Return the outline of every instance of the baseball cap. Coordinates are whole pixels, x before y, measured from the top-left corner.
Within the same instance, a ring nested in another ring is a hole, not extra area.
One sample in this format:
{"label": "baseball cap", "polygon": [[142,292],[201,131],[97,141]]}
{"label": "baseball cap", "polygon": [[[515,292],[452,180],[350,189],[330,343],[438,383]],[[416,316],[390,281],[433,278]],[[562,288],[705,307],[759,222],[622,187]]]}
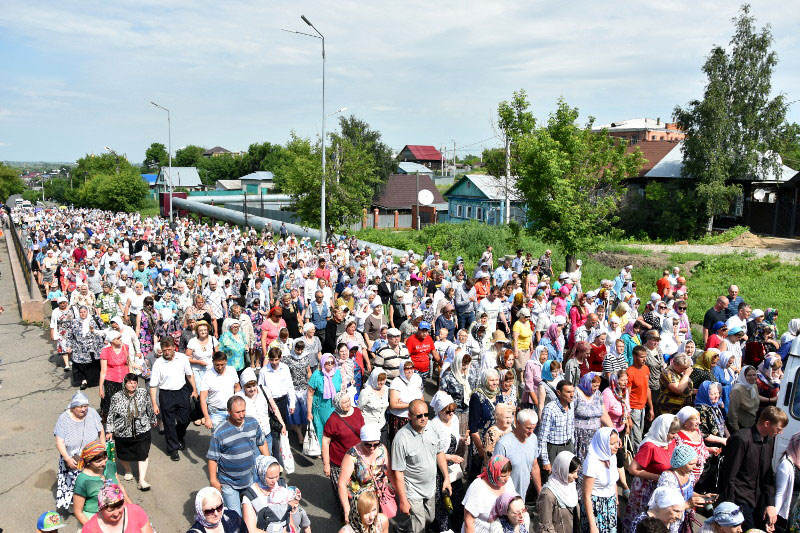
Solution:
{"label": "baseball cap", "polygon": [[36,526],[38,530],[47,532],[51,531],[55,531],[62,528],[66,525],[59,514],[57,512],[49,511],[39,516]]}
{"label": "baseball cap", "polygon": [[421,330],[430,330],[431,326],[429,322],[425,321],[421,321],[418,326],[418,329]]}

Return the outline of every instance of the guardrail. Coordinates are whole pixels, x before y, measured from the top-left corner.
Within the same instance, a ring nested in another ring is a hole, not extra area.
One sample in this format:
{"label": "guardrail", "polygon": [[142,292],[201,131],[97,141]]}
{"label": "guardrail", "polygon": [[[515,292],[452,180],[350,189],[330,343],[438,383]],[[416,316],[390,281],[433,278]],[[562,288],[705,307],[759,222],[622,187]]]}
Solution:
{"label": "guardrail", "polygon": [[34,283],[30,262],[28,259],[28,254],[20,240],[17,228],[10,216],[9,219],[9,228],[17,255],[29,293],[33,294],[32,287]]}

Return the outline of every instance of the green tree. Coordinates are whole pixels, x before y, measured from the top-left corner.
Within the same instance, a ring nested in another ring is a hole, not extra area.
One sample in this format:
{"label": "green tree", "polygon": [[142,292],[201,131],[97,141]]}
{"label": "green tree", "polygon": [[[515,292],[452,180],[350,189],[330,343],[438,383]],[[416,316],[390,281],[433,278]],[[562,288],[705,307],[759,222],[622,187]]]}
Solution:
{"label": "green tree", "polygon": [[482,155],[482,159],[485,164],[484,173],[498,178],[504,175],[505,169],[505,156],[504,149],[500,148],[488,148],[483,150]]}
{"label": "green tree", "polygon": [[148,196],[149,188],[136,169],[131,169],[124,172],[108,174],[98,174],[82,188],[81,195],[86,205],[106,210],[132,212],[143,206]]}
{"label": "green tree", "polygon": [[18,194],[22,194],[26,188],[18,170],[13,169],[1,162],[0,163],[0,198],[4,203],[11,195]]}
{"label": "green tree", "polygon": [[214,186],[218,180],[228,180],[237,179],[248,172],[242,172],[242,158],[228,154],[224,154],[215,157],[203,158],[197,164],[202,181],[205,185]]}
{"label": "green tree", "polygon": [[771,98],[771,76],[777,61],[777,55],[770,49],[773,39],[769,25],[758,31],[748,5],[741,6],[739,16],[734,20],[735,32],[730,42],[730,53],[718,45],[712,49],[702,69],[708,79],[702,100],[692,100],[684,107],[676,106],[673,116],[687,134],[683,152],[683,175],[694,180],[699,209],[698,220],[705,220],[707,232],[711,230],[715,216],[729,211],[732,200],[741,193],[741,186],[729,180],[761,178],[779,170],[777,153],[769,151],[778,144],[777,136],[786,114],[786,104],[783,94]]}
{"label": "green tree", "polygon": [[791,123],[786,122],[782,126],[778,134],[777,144],[774,148],[781,156],[783,164],[794,169],[800,169],[800,125],[795,122]]}
{"label": "green tree", "polygon": [[177,167],[198,167],[200,162],[203,158],[203,153],[207,150],[202,147],[194,145],[190,145],[177,150],[172,164]]}
{"label": "green tree", "polygon": [[365,151],[372,156],[374,169],[381,183],[385,183],[389,175],[396,173],[397,163],[393,156],[391,148],[382,142],[380,132],[370,128],[369,124],[355,117],[355,114],[348,117],[339,117],[340,134],[334,134],[330,137],[334,142],[339,138],[347,140],[352,146]]}
{"label": "green tree", "polygon": [[[332,151],[327,152],[326,177],[326,232],[331,233],[337,229],[353,223],[360,219],[362,210],[370,205],[380,180],[375,169],[374,154],[354,145],[347,139],[341,139],[339,143],[338,157],[334,160]],[[321,178],[321,147],[319,143],[312,145],[310,140],[298,137],[293,133],[286,147],[289,157],[287,162],[279,167],[276,177],[281,190],[292,196],[292,208],[300,217],[304,224],[313,227],[318,225],[320,220]]]}
{"label": "green tree", "polygon": [[251,144],[242,159],[241,168],[243,175],[258,171],[270,171],[274,173],[276,168],[285,162],[286,154],[286,150],[281,144],[272,144],[268,142]]}
{"label": "green tree", "polygon": [[152,143],[145,153],[145,158],[142,166],[146,173],[157,173],[160,169],[160,167],[167,166],[169,161],[169,158],[167,150],[164,144],[160,143]]}
{"label": "green tree", "polygon": [[81,181],[85,182],[89,180],[94,176],[100,174],[108,174],[133,170],[140,171],[132,166],[126,157],[110,153],[96,154],[87,154],[76,162],[76,166],[72,170],[72,175],[76,185]]}
{"label": "green tree", "polygon": [[609,233],[616,219],[617,205],[624,192],[623,181],[637,173],[643,161],[640,151],[627,153],[625,143],[601,133],[592,132],[593,117],[584,128],[576,124],[579,115],[578,108],[570,108],[562,97],[558,102],[556,111],[550,115],[547,125],[515,138],[519,159],[516,169],[518,177],[516,184],[517,192],[523,200],[534,229],[545,239],[559,243],[567,254],[567,266],[569,271],[575,252],[591,249],[596,236]]}

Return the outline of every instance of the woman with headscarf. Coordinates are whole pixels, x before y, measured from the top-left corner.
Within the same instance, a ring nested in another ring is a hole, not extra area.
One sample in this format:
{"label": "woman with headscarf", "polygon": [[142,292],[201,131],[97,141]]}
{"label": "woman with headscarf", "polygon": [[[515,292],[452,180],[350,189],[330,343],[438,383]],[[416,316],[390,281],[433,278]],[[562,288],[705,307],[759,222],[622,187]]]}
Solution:
{"label": "woman with headscarf", "polygon": [[800,433],[796,433],[789,441],[776,470],[775,493],[775,500],[774,504],[778,512],[778,521],[776,525],[778,531],[794,533],[800,528]]}
{"label": "woman with headscarf", "polygon": [[227,329],[220,338],[219,343],[219,350],[227,355],[228,365],[233,367],[239,373],[245,368],[245,353],[247,350],[247,342],[245,336],[241,331],[241,321],[234,319],[229,319]]}
{"label": "woman with headscarf", "polygon": [[[380,441],[380,429],[376,424],[368,423],[362,426],[359,431],[359,443],[347,450],[342,459],[336,492],[339,502],[343,509],[346,523],[350,515],[352,502],[358,493],[365,490],[374,491],[378,496],[388,492],[387,496],[393,494],[390,483],[392,479],[391,460],[391,455],[388,449]],[[392,519],[397,511],[393,509],[379,509]]]}
{"label": "woman with headscarf", "polygon": [[88,387],[99,384],[100,368],[99,355],[102,348],[102,323],[95,317],[90,315],[88,307],[80,306],[77,317],[70,322],[62,342],[65,347],[65,351],[70,354],[70,360],[72,364],[72,370],[73,384],[80,384],[80,389],[84,390]]}
{"label": "woman with headscarf", "polygon": [[692,370],[690,377],[694,389],[698,389],[703,382],[708,381],[716,381],[713,371],[719,360],[720,352],[718,349],[712,348],[705,351],[697,358]]}
{"label": "woman with headscarf", "polygon": [[303,427],[305,426],[307,418],[307,385],[312,373],[308,358],[308,354],[305,350],[305,342],[303,337],[294,340],[288,355],[283,358],[283,362],[288,366],[292,380],[292,390],[289,390],[288,394],[294,394],[295,398],[295,407],[294,412],[289,414],[288,423],[298,437],[298,442],[303,442]]}
{"label": "woman with headscarf", "polygon": [[105,434],[100,417],[96,410],[89,406],[89,399],[81,392],[76,392],[73,396],[64,412],[58,417],[54,430],[56,447],[60,455],[58,468],[56,502],[57,509],[66,510],[72,505],[74,485],[79,472],[78,463],[82,451],[85,446],[96,440],[105,443]]}
{"label": "woman with headscarf", "polygon": [[616,461],[616,454],[621,442],[616,432],[610,427],[603,427],[595,432],[582,467],[583,481],[581,504],[581,524],[583,533],[615,533],[617,526],[617,483],[619,476]]}
{"label": "woman with headscarf", "polygon": [[748,332],[752,327],[755,331],[745,344],[743,355],[743,363],[757,366],[771,353],[778,355],[776,352],[780,349],[780,344],[775,337],[775,333],[772,327],[763,321],[751,318],[748,324]]}
{"label": "woman with headscarf", "polygon": [[146,481],[146,477],[151,439],[150,430],[157,425],[157,420],[148,391],[138,387],[138,377],[132,373],[128,373],[124,378],[123,389],[115,394],[111,399],[107,425],[114,437],[118,459],[126,472],[124,480],[133,480],[133,475],[130,462],[137,462],[138,468],[138,488],[143,491],[150,490],[150,484]]}
{"label": "woman with headscarf", "polygon": [[88,522],[83,525],[82,531],[89,533],[124,531],[124,533],[153,533],[153,529],[147,514],[140,506],[130,502],[124,490],[120,485],[107,481],[98,493],[96,502],[98,511]]}
{"label": "woman with headscarf", "polygon": [[262,353],[267,354],[269,345],[278,338],[280,330],[286,327],[286,321],[282,318],[283,312],[281,306],[273,306],[261,326],[262,331],[261,340]]}
{"label": "woman with headscarf", "polygon": [[466,423],[468,407],[468,403],[472,393],[473,380],[469,379],[477,373],[477,366],[471,364],[472,358],[464,347],[458,345],[454,350],[454,354],[452,363],[444,363],[440,382],[439,389],[449,394],[453,399],[456,405],[456,411],[457,417],[462,423]]}
{"label": "woman with headscarf", "polygon": [[384,514],[379,512],[379,501],[375,493],[370,490],[362,490],[356,494],[351,505],[349,514],[347,518],[347,522],[339,531],[339,533],[388,533],[389,529],[389,518]]}
{"label": "woman with headscarf", "polygon": [[342,460],[347,451],[360,443],[360,431],[364,424],[363,416],[358,408],[353,406],[352,400],[346,391],[341,391],[334,396],[333,403],[334,411],[325,423],[321,445],[324,475],[329,477],[335,494],[338,493],[338,483]]}
{"label": "woman with headscarf", "polygon": [[561,371],[561,363],[553,360],[547,360],[542,366],[541,382],[539,386],[538,395],[538,414],[540,421],[545,406],[552,401],[558,401],[557,390],[557,385],[564,377]]}
{"label": "woman with headscarf", "polygon": [[460,433],[460,424],[458,419],[455,415],[456,409],[455,401],[449,394],[440,390],[433,397],[430,404],[435,414],[429,425],[438,437],[439,446],[438,450],[445,454],[449,472],[449,479],[452,490],[450,497],[453,507],[449,513],[445,507],[442,490],[444,478],[437,468],[436,484],[435,515],[434,521],[439,531],[460,530],[463,513],[461,504],[466,488],[463,482],[463,464],[468,442],[468,435]]}
{"label": "woman with headscarf", "polygon": [[737,374],[732,368],[734,361],[731,352],[722,352],[713,370],[715,381],[719,383],[721,396],[720,406],[725,414],[727,414],[729,407],[731,389],[737,380]]}
{"label": "woman with headscarf", "polygon": [[[113,460],[109,460],[105,443],[97,440],[86,445],[82,451],[78,466],[81,471],[77,477],[75,482],[73,500],[73,512],[79,523],[83,526],[98,512],[98,497],[106,482],[119,484],[115,462]],[[125,499],[130,501],[125,493]]]}
{"label": "woman with headscarf", "polygon": [[680,491],[686,504],[686,508],[681,519],[674,522],[669,526],[670,533],[677,533],[690,530],[694,519],[695,512],[694,507],[705,505],[707,499],[706,495],[694,492],[695,478],[692,473],[696,466],[697,456],[694,449],[680,443],[675,449],[670,460],[670,469],[665,471],[660,476],[656,487],[670,487]]}
{"label": "woman with headscarf", "polygon": [[629,366],[633,365],[633,348],[636,346],[641,345],[641,340],[639,334],[641,330],[641,326],[638,321],[632,320],[633,321],[628,321],[624,327],[624,331],[620,338],[625,342],[625,356]]}
{"label": "woman with headscarf", "polygon": [[389,389],[389,407],[387,415],[388,434],[389,446],[393,441],[394,437],[397,431],[408,422],[408,409],[410,404],[413,400],[423,398],[423,383],[421,378],[414,368],[414,364],[409,358],[403,362],[402,372],[393,380]]}
{"label": "woman with headscarf", "polygon": [[323,354],[319,368],[313,372],[308,382],[307,397],[308,410],[307,419],[309,424],[313,424],[319,440],[321,441],[325,424],[334,411],[333,398],[342,388],[342,377],[332,354]]}
{"label": "woman with headscarf", "polygon": [[701,384],[695,399],[695,407],[698,411],[700,416],[700,430],[706,442],[716,445],[723,446],[726,444],[729,433],[725,424],[725,414],[723,408],[721,393],[722,387],[720,383],[706,381]]}
{"label": "woman with headscarf", "polygon": [[636,531],[638,524],[647,518],[656,518],[668,528],[675,522],[681,520],[683,516],[685,508],[685,501],[680,491],[672,487],[659,487],[654,492],[649,503],[647,511],[641,513],[633,519],[630,531]]}
{"label": "woman with headscarf", "polygon": [[552,462],[550,476],[539,494],[537,502],[539,527],[538,532],[543,533],[573,533],[573,527],[580,523],[579,498],[576,483],[581,465],[573,453],[566,451],[561,451]]}
{"label": "woman with headscarf", "polygon": [[482,373],[479,387],[470,396],[468,412],[468,426],[472,445],[470,450],[471,454],[469,471],[473,476],[478,474],[483,467],[486,456],[484,445],[484,439],[487,432],[495,422],[495,407],[497,403],[497,394],[499,390],[499,373],[494,369],[488,369]]}
{"label": "woman with headscarf", "polygon": [[557,321],[554,321],[548,328],[540,343],[548,352],[548,359],[555,360],[560,362],[563,361],[563,352],[564,348],[563,333],[563,328],[564,324]]}
{"label": "woman with headscarf", "polygon": [[158,341],[156,331],[158,324],[158,318],[154,306],[154,301],[153,297],[148,295],[143,300],[143,306],[141,312],[136,315],[136,320],[135,329],[139,339],[141,351],[146,354],[154,350],[155,343]]}
{"label": "woman with headscarf", "polygon": [[628,374],[627,368],[609,374],[609,385],[601,394],[602,401],[613,427],[617,432],[623,444],[617,452],[617,462],[620,475],[620,481],[623,487],[623,495],[626,499],[630,496],[630,492],[624,470],[626,437],[629,433],[632,423],[630,416],[631,411],[629,403]]}
{"label": "woman with headscarf", "polygon": [[375,424],[380,430],[380,439],[382,443],[388,444],[388,430],[386,422],[386,411],[389,405],[389,387],[386,386],[387,376],[386,372],[380,367],[374,367],[365,386],[361,390],[358,401],[358,405],[367,424]]}
{"label": "woman with headscarf", "polygon": [[280,477],[281,469],[277,459],[271,456],[260,455],[256,459],[254,478],[255,482],[242,493],[242,517],[248,531],[293,531],[291,516],[291,504],[296,497],[296,489],[289,488],[282,486]]}
{"label": "woman with headscarf", "polygon": [[761,364],[758,368],[756,386],[758,391],[761,409],[769,405],[776,405],[780,389],[781,379],[783,374],[781,370],[782,364],[780,357],[775,352],[767,355]]}
{"label": "woman with headscarf", "polygon": [[112,397],[123,389],[123,377],[132,371],[128,363],[129,355],[128,346],[122,343],[120,332],[109,330],[106,334],[106,338],[111,343],[100,350],[100,370],[99,393],[101,400],[101,416],[103,420],[107,421],[109,408]]}
{"label": "woman with headscarf", "polygon": [[195,498],[195,521],[188,533],[245,533],[247,529],[243,520],[238,513],[225,507],[221,493],[214,487],[205,487],[199,490]]}
{"label": "woman with headscarf", "polygon": [[[612,423],[604,404],[599,389],[602,376],[596,372],[589,372],[581,378],[578,386],[575,390],[574,413],[574,432],[575,454],[579,462],[583,463],[594,435],[601,426],[611,427]],[[578,484],[582,484],[582,480],[579,476]]]}
{"label": "woman with headscarf", "polygon": [[480,474],[469,486],[463,499],[464,513],[464,522],[461,533],[488,533],[490,529],[490,518],[491,512],[498,497],[505,493],[517,495],[513,482],[510,477],[512,466],[510,460],[503,456],[499,455],[492,458]]}
{"label": "woman with headscarf", "polygon": [[730,397],[730,402],[727,415],[728,427],[733,434],[742,428],[754,427],[756,419],[759,407],[759,397],[756,385],[757,375],[756,369],[748,365],[743,368],[731,390]]}
{"label": "woman with headscarf", "polygon": [[781,336],[779,342],[780,346],[777,353],[781,356],[782,360],[785,360],[788,355],[790,349],[793,342],[800,332],[800,318],[794,318],[789,321],[788,328],[786,332]]}
{"label": "woman with headscarf", "polygon": [[[711,455],[719,455],[721,448],[717,447],[708,447],[705,445],[704,438],[700,430],[700,414],[698,410],[690,406],[685,406],[676,415],[681,425],[681,428],[676,436],[679,444],[685,445],[693,448],[697,456],[697,462],[693,472],[695,487],[699,484],[702,475],[707,461]],[[716,479],[711,480],[710,485],[716,486]]]}
{"label": "woman with headscarf", "polygon": [[490,514],[490,533],[528,533],[530,530],[530,517],[526,509],[524,499],[519,495],[507,493],[503,493],[496,500]]}

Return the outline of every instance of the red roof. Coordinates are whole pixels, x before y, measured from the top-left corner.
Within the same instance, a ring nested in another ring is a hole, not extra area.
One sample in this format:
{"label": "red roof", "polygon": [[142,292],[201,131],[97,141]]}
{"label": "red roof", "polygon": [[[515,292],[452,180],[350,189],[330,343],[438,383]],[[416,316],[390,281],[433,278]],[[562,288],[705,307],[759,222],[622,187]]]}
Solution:
{"label": "red roof", "polygon": [[426,189],[433,193],[434,199],[433,204],[447,203],[429,176],[425,174],[414,175],[402,174],[394,174],[390,175],[383,189],[380,193],[373,201],[373,205],[379,207],[386,209],[410,209],[413,204],[417,203],[417,176],[420,190]]}
{"label": "red roof", "polygon": [[440,151],[433,146],[425,145],[406,145],[405,149],[407,148],[417,160],[428,161],[441,161],[442,155]]}
{"label": "red roof", "polygon": [[643,177],[648,172],[668,154],[676,145],[677,141],[645,141],[634,144],[630,144],[625,148],[629,152],[633,152],[637,150],[641,151],[644,161],[638,175],[639,177]]}

